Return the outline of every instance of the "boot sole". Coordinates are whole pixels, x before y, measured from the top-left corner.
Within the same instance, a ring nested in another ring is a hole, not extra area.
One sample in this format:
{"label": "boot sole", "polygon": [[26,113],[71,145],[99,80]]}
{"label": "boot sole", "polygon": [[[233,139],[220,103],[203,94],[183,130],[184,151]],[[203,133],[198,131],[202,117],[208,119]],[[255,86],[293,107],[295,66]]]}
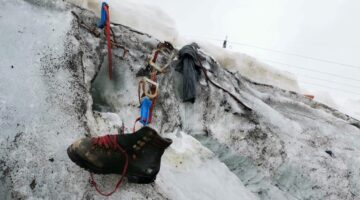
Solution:
{"label": "boot sole", "polygon": [[67,149],[67,153],[70,159],[76,164],[80,167],[86,170],[87,171],[97,174],[112,174],[109,172],[107,172],[102,169],[97,168],[95,167],[87,161],[81,158],[76,152],[72,151],[70,147]]}
{"label": "boot sole", "polygon": [[[80,157],[76,152],[72,151],[70,147],[68,147],[67,152],[68,155],[71,160],[80,167],[92,173],[99,174],[104,174],[102,175],[109,174],[119,174],[121,173],[108,172],[93,166],[92,164],[85,160]],[[154,182],[157,176],[149,177],[135,175],[127,174],[125,175],[127,178],[129,183],[146,184]]]}

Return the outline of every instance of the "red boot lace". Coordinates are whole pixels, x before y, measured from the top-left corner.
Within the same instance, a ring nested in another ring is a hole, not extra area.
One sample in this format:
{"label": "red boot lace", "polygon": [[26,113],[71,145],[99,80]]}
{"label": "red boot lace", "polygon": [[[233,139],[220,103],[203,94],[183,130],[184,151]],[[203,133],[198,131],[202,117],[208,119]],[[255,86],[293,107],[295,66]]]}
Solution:
{"label": "red boot lace", "polygon": [[104,196],[109,196],[111,195],[118,190],[121,185],[127,171],[128,165],[128,156],[126,152],[118,143],[118,135],[104,135],[106,136],[97,137],[92,139],[93,146],[94,145],[96,145],[100,147],[104,147],[108,149],[112,149],[120,151],[125,157],[125,165],[123,169],[121,177],[117,183],[114,190],[113,191],[109,193],[105,193],[101,191],[100,190],[97,185],[97,184],[94,179],[93,174],[94,173],[90,173],[91,181],[91,183],[95,188],[98,193]]}

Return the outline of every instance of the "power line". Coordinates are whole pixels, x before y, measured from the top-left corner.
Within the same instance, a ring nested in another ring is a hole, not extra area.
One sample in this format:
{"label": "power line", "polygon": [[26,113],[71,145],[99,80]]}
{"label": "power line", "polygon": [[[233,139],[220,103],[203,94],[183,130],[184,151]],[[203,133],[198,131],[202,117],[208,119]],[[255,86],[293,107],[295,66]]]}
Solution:
{"label": "power line", "polygon": [[312,83],[304,81],[300,82],[308,85],[321,87],[325,88],[339,91],[353,94],[360,95],[360,93],[350,91],[337,88],[335,88],[327,86],[320,84]]}
{"label": "power line", "polygon": [[[266,59],[263,59],[269,62],[277,63],[278,64],[287,65],[287,66],[299,68],[305,70],[319,73],[323,73],[332,76],[336,76],[334,77],[345,79],[347,80],[360,81],[360,80],[354,79],[350,77],[346,77],[340,76],[339,75],[326,72],[319,71],[301,67],[299,66],[290,65],[286,63],[283,63]],[[351,87],[360,88],[360,87],[355,86],[350,84],[342,83],[334,81],[332,81],[324,79],[316,78],[304,75],[300,75],[306,77],[313,79],[316,79],[324,81],[334,82],[334,83],[346,85]],[[218,41],[224,41],[221,39],[212,38],[208,38],[206,39]],[[200,36],[194,36],[197,37],[202,37]],[[255,45],[250,45],[253,46]],[[233,43],[235,43],[234,41]]]}
{"label": "power line", "polygon": [[[317,61],[322,62],[339,65],[342,66],[356,69],[360,69],[360,66],[358,66],[350,64],[342,63],[335,61],[318,58],[310,56],[293,53],[289,52],[285,52],[285,51],[268,48],[263,47],[255,45],[233,41],[232,42],[231,40],[227,42],[230,43],[241,46],[245,46],[253,48],[262,49],[262,50],[274,52],[291,56],[301,57],[301,58],[313,60]],[[223,39],[213,38],[208,37],[206,38],[202,36],[191,36],[209,40],[219,41],[223,41]]]}
{"label": "power line", "polygon": [[219,41],[223,42],[225,40],[221,39],[212,37],[203,36],[195,35],[184,35],[187,37],[193,37],[200,38],[204,40],[208,40]]}
{"label": "power line", "polygon": [[229,41],[229,43],[232,43],[237,44],[242,46],[246,46],[254,48],[262,49],[263,50],[270,51],[287,55],[299,57],[303,58],[317,61],[322,62],[334,64],[351,68],[360,69],[360,66],[353,65],[349,64],[342,63],[334,61],[328,60],[323,59],[309,56],[292,53],[290,53],[283,51],[267,48],[261,47],[259,46],[242,43],[237,42],[233,42]]}
{"label": "power line", "polygon": [[[274,52],[292,56],[295,56],[307,59],[338,65],[357,69],[360,69],[360,66],[351,65],[329,60],[303,55],[292,53],[287,52],[279,50],[272,49],[244,43],[228,41],[228,42],[236,45],[245,46]],[[278,64],[285,65],[289,67],[295,68],[327,75],[342,79],[356,81],[360,82],[360,80],[349,77],[344,76],[340,76],[337,74],[315,70],[294,65],[289,65],[289,64],[271,60],[267,59],[263,59],[266,61]],[[360,95],[360,93],[348,91],[349,90],[345,90],[338,88],[330,87],[325,85],[303,81],[299,82],[307,85],[316,86],[320,87],[339,91],[353,94]],[[309,76],[303,75],[299,75],[301,76],[316,80],[319,80],[334,83],[340,84],[355,88],[360,88],[360,87],[354,85],[332,81],[325,79],[317,78]],[[218,41],[223,41],[222,39],[212,38],[205,38],[201,36],[194,36],[204,39]]]}
{"label": "power line", "polygon": [[359,79],[355,79],[350,77],[340,76],[340,75],[327,72],[320,71],[311,69],[298,66],[294,65],[288,65],[290,64],[280,62],[267,59],[262,59],[268,62],[274,63],[287,66],[293,68],[297,68],[308,71],[324,74],[331,76],[348,80],[356,81],[360,82],[360,80]]}
{"label": "power line", "polygon": [[[359,81],[360,83],[360,80],[355,79],[348,77],[343,77],[335,74],[313,70],[310,69],[297,66],[291,65],[288,64],[275,61],[270,61],[272,60],[263,59],[271,62],[276,63],[284,65],[291,67],[293,67],[303,69],[309,71],[325,74],[326,74],[337,77],[337,78],[341,78],[345,79]],[[325,85],[315,83],[311,83],[306,81],[300,81],[300,83],[303,83],[308,85],[321,87],[329,89],[336,90],[343,92],[359,95],[360,95],[360,93],[350,91],[341,89],[339,88],[330,87]],[[310,77],[314,79],[329,81],[330,83],[331,81],[324,79]],[[360,88],[353,85],[349,85],[349,86],[357,88]]]}
{"label": "power line", "polygon": [[360,87],[358,86],[357,86],[350,84],[338,82],[331,80],[319,78],[306,75],[300,74],[296,74],[301,77],[305,77],[310,79],[322,81],[327,82],[333,83],[346,86],[360,89]]}

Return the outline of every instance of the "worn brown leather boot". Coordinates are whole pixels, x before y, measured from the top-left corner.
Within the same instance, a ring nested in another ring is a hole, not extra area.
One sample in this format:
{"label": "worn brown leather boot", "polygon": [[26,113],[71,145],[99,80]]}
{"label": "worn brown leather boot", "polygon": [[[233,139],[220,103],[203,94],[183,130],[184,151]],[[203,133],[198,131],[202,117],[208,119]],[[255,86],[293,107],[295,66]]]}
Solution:
{"label": "worn brown leather boot", "polygon": [[165,149],[172,143],[171,139],[162,137],[153,129],[149,127],[144,127],[132,134],[112,135],[107,135],[99,137],[83,138],[77,141],[67,148],[67,153],[71,160],[81,167],[91,172],[98,174],[125,174],[129,182],[136,183],[150,183],[154,181],[160,169],[161,157],[163,154]]}

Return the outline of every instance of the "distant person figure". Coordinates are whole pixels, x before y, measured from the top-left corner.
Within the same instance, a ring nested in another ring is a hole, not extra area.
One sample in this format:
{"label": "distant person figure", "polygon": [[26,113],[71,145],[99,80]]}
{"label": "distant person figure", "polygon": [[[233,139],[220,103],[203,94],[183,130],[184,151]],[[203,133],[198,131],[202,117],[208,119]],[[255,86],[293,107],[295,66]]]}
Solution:
{"label": "distant person figure", "polygon": [[227,35],[223,43],[223,48],[226,48],[227,46]]}

